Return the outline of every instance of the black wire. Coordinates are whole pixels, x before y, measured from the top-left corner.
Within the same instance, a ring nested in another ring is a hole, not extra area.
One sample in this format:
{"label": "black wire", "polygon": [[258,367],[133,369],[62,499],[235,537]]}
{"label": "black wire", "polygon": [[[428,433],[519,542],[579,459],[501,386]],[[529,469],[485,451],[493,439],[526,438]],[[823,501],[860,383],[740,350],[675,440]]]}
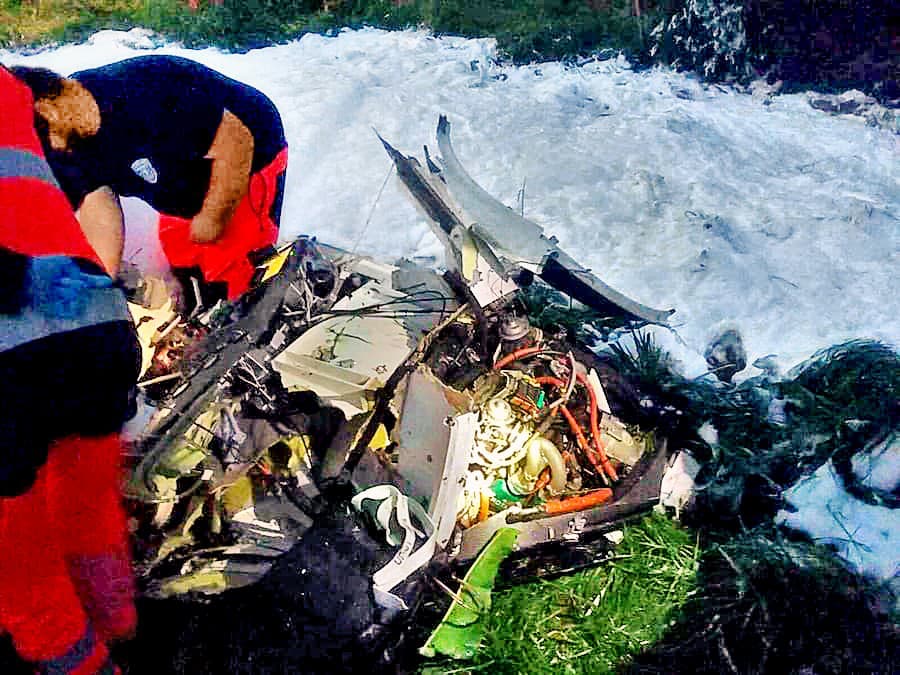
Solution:
{"label": "black wire", "polygon": [[[377,312],[391,306],[417,304],[416,298],[421,298],[418,302],[442,302],[442,307],[440,311],[433,309],[418,309],[398,310],[406,313],[415,314],[433,314],[438,313],[442,315],[446,313],[446,303],[450,300],[456,300],[456,298],[443,295],[438,291],[431,289],[426,289],[410,294],[406,297],[363,306],[358,308],[345,310],[337,310],[333,309],[323,312],[318,316],[327,315],[337,316],[348,315],[368,316],[370,312]],[[425,295],[432,295],[429,300],[420,297]]]}
{"label": "black wire", "polygon": [[373,310],[362,313],[348,311],[344,312],[339,311],[329,314],[333,317],[340,317],[344,316],[357,317],[395,318],[407,317],[421,315],[428,315],[441,314],[441,311],[437,309],[431,310],[421,309],[423,310],[397,310],[391,311]]}

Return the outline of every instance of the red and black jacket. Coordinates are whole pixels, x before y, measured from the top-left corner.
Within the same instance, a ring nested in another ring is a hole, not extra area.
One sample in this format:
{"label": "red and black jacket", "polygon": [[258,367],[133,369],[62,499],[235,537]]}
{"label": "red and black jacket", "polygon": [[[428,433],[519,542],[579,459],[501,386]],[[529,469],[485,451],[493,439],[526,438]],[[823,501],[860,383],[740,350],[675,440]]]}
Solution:
{"label": "red and black jacket", "polygon": [[140,356],[124,294],[116,288],[90,290],[81,314],[65,319],[47,315],[27,303],[30,258],[47,255],[68,255],[88,272],[103,274],[100,259],[85,237],[46,160],[33,125],[33,102],[30,90],[0,66],[0,254],[0,477],[0,496],[18,495],[28,489],[46,456],[49,442],[72,434],[97,435],[117,431],[133,412],[133,393]]}

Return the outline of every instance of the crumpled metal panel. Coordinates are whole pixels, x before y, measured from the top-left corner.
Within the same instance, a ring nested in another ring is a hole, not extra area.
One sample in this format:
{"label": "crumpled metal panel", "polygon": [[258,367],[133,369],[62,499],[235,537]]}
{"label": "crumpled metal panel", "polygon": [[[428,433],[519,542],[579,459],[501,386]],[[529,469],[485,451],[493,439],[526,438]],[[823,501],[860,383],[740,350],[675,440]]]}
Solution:
{"label": "crumpled metal panel", "polygon": [[446,387],[421,368],[410,374],[399,422],[398,442],[400,449],[398,471],[404,478],[409,490],[408,496],[417,499],[430,511],[440,486],[441,475],[445,465],[451,429],[445,421],[459,414],[458,408],[448,399]]}

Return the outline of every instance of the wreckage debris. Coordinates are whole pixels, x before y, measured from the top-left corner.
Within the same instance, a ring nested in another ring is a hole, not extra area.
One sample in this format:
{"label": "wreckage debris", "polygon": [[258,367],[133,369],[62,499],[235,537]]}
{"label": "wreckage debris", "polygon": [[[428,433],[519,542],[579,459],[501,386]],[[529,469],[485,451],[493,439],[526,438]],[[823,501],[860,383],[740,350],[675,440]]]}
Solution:
{"label": "wreckage debris", "polygon": [[[612,316],[625,327],[664,322],[670,312],[648,308],[613,290],[569,258],[537,225],[523,220],[515,224],[523,250],[498,235],[513,214],[472,182],[452,153],[446,118],[437,128],[442,157],[429,160],[430,171],[383,143],[447,248],[448,272],[442,275],[406,262],[390,265],[301,238],[261,265],[256,287],[236,303],[197,308],[192,315],[148,318],[143,389],[150,420],[133,444],[128,492],[138,526],[137,562],[145,595],[159,598],[220,592],[257,583],[325,517],[360,519],[382,548],[382,567],[370,569],[372,589],[384,626],[414,610],[426,568],[437,559],[456,570],[471,565],[492,541],[518,539],[502,572],[538,570],[522,560],[538,560],[553,547],[579,545],[586,565],[604,557],[612,545],[601,535],[616,523],[656,505],[667,456],[666,439],[637,425],[617,399],[617,376],[566,328],[534,320],[524,294],[541,286],[602,316]],[[477,224],[453,199],[461,190],[473,210],[496,217]]]}

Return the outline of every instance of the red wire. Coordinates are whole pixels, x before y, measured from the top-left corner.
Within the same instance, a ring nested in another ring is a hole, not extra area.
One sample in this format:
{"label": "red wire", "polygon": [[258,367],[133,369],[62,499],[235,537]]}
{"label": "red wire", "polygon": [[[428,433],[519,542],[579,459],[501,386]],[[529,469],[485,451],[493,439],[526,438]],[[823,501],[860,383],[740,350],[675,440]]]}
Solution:
{"label": "red wire", "polygon": [[548,352],[552,350],[547,350],[542,347],[526,347],[514,351],[508,354],[495,363],[493,367],[494,370],[498,370],[515,361],[523,358],[545,352]]}
{"label": "red wire", "polygon": [[[599,474],[604,474],[614,481],[618,481],[618,475],[608,458],[601,440],[598,423],[597,402],[592,388],[583,375],[576,373],[577,380],[588,390],[590,402],[590,413],[591,431],[596,457],[593,452],[589,452],[589,447],[580,426],[565,406],[559,406],[569,422],[580,444],[582,440],[587,449],[586,454]],[[566,383],[556,377],[547,376],[535,378],[539,384],[551,384],[560,388],[565,388]]]}
{"label": "red wire", "polygon": [[[579,446],[583,451],[597,473],[602,476],[604,472],[585,436],[580,425],[569,410],[565,405],[560,405],[559,409],[569,424]],[[566,385],[563,381],[551,376],[537,377],[536,380],[539,384],[551,384],[563,389]]]}
{"label": "red wire", "polygon": [[607,456],[604,445],[600,436],[598,416],[598,403],[593,388],[585,376],[580,373],[576,372],[576,379],[587,389],[590,400],[590,416],[591,432],[597,452],[604,470],[613,482],[618,480],[618,475]]}
{"label": "red wire", "polygon": [[[587,390],[590,402],[590,421],[592,438],[601,468],[598,472],[606,475],[613,481],[618,481],[618,476],[606,453],[604,445],[600,436],[598,414],[598,403],[592,387],[585,376],[575,371],[576,378]],[[493,369],[498,370],[517,360],[543,353],[555,353],[542,347],[526,347],[512,352],[508,354],[494,364]],[[566,383],[554,377],[540,377],[535,379],[540,383],[552,384],[565,391]],[[583,437],[580,427],[577,423],[573,429],[577,438],[579,434]],[[592,453],[586,452],[593,465],[597,461]],[[568,411],[561,405],[565,415]],[[573,419],[569,413],[569,418]]]}

